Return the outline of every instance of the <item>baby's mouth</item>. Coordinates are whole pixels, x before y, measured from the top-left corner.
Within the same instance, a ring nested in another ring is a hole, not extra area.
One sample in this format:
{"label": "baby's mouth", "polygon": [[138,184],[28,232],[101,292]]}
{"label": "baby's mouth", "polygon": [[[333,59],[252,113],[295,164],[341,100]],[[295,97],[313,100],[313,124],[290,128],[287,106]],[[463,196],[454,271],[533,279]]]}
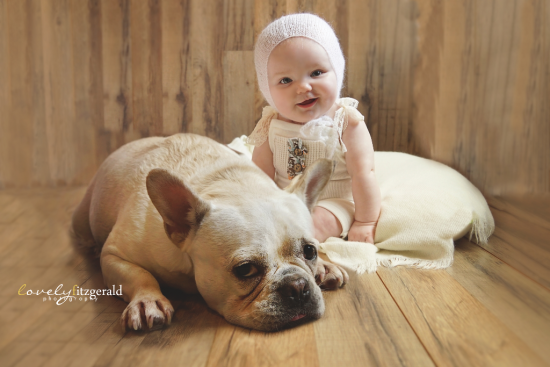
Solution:
{"label": "baby's mouth", "polygon": [[316,103],[317,99],[318,98],[312,98],[314,99],[309,99],[300,103],[296,104],[301,107],[306,108],[313,106]]}

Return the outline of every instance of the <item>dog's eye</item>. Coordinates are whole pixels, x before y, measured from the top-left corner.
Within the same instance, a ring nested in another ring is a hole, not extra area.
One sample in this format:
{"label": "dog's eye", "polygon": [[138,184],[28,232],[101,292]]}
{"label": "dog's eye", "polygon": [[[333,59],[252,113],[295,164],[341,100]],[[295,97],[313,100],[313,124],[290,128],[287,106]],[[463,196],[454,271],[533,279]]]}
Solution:
{"label": "dog's eye", "polygon": [[251,277],[257,274],[258,270],[256,266],[255,266],[251,263],[245,263],[234,268],[233,270],[235,274],[239,277]]}
{"label": "dog's eye", "polygon": [[314,260],[317,256],[317,252],[316,248],[312,245],[305,245],[304,248],[304,257],[308,260]]}

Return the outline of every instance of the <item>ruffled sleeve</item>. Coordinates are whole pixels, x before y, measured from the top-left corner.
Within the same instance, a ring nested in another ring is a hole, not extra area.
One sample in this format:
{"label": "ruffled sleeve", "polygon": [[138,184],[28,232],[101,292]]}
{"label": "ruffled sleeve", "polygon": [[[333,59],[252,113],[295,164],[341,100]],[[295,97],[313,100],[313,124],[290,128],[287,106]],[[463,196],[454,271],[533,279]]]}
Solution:
{"label": "ruffled sleeve", "polygon": [[274,108],[270,106],[266,106],[263,110],[261,119],[257,123],[255,128],[245,141],[251,145],[258,146],[262,145],[266,140],[268,136],[269,132],[270,123],[273,118],[277,117],[278,113]]}
{"label": "ruffled sleeve", "polygon": [[342,138],[343,132],[347,127],[349,122],[349,118],[360,121],[364,121],[364,117],[357,109],[358,105],[358,101],[352,98],[341,98],[338,103],[340,107],[336,112],[334,119],[336,126],[338,134],[338,138],[342,148],[342,152],[347,152],[347,149],[344,143]]}

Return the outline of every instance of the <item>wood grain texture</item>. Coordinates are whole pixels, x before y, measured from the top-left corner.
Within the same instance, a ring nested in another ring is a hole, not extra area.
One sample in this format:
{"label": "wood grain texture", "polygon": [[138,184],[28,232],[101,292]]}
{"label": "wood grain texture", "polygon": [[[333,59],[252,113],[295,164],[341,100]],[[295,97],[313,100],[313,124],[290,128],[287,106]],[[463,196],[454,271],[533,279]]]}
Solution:
{"label": "wood grain texture", "polygon": [[[550,27],[550,5],[544,0],[481,1],[477,0],[229,0],[219,4],[213,0],[41,0],[3,0],[0,49],[1,82],[0,187],[58,186],[86,184],[106,157],[124,143],[146,136],[192,131],[227,143],[235,132],[250,132],[251,108],[235,109],[236,76],[226,60],[249,60],[258,34],[271,21],[292,12],[315,12],[331,23],[338,36],[348,64],[342,95],[358,99],[377,150],[403,151],[442,162],[460,171],[487,195],[550,193],[550,107],[547,102],[550,91]],[[255,82],[238,89],[242,106],[253,106],[252,121],[258,121],[265,102]],[[251,81],[253,71],[247,68],[243,85]]]}
{"label": "wood grain texture", "polygon": [[[350,31],[349,32],[346,82],[349,96],[359,101],[359,111],[365,116],[365,120],[372,138],[378,135],[379,126],[378,121],[378,104],[373,102],[377,95],[375,86],[378,82],[379,76],[375,71],[378,67],[377,48],[376,40],[377,36],[378,3],[373,1],[366,1],[362,2],[354,1],[349,1],[349,15],[348,22]],[[376,138],[373,143],[378,150],[378,142]]]}
{"label": "wood grain texture", "polygon": [[212,349],[206,366],[302,366],[306,367],[319,365],[317,354],[313,325],[309,324],[294,329],[271,333],[258,332],[244,329],[230,325],[223,325],[218,328]]}
{"label": "wood grain texture", "polygon": [[222,2],[224,11],[223,17],[224,23],[224,51],[253,51],[254,47],[254,0],[230,0]]}
{"label": "wood grain texture", "polygon": [[550,195],[521,195],[519,196],[495,197],[489,197],[488,202],[491,207],[504,210],[508,212],[513,212],[513,215],[520,219],[547,229],[550,229]]}
{"label": "wood grain texture", "polygon": [[[130,0],[120,0],[116,1],[102,0],[101,5],[102,45],[104,104],[104,132],[124,134],[130,131],[133,121],[132,77],[130,19]],[[125,141],[119,139],[114,147],[109,146],[111,153]]]}
{"label": "wood grain texture", "polygon": [[512,331],[517,335],[534,351],[550,365],[550,352],[547,347],[550,343],[550,294],[540,285],[535,283],[521,273],[515,270],[479,247],[464,239],[457,242],[453,266],[446,271]]}
{"label": "wood grain texture", "polygon": [[434,366],[433,362],[414,332],[383,284],[377,274],[365,274],[361,276],[351,274],[350,281],[341,291],[325,293],[326,311],[322,319],[315,323],[315,330],[320,366],[333,366],[337,365],[354,366]]}
{"label": "wood grain texture", "polygon": [[[0,111],[4,112],[0,114],[0,131],[7,132],[9,127],[10,97],[10,76],[8,52],[8,23],[7,0],[0,0]],[[0,135],[0,188],[3,188],[10,181],[9,176],[11,176],[7,167],[8,161],[8,140],[10,137],[5,132]]]}
{"label": "wood grain texture", "polygon": [[[496,222],[498,224],[492,237],[488,243],[482,247],[506,263],[517,269],[548,289],[550,289],[550,269],[547,267],[550,262],[550,244],[548,240],[550,236],[550,229],[541,225],[542,218],[531,224],[529,233],[523,230],[525,222],[529,223],[529,220],[521,217],[521,212],[517,213],[510,205],[497,207],[491,206],[491,211]],[[541,206],[548,205],[549,201],[545,200],[539,202],[537,206]]]}
{"label": "wood grain texture", "polygon": [[161,0],[132,0],[130,6],[130,24],[132,24],[130,32],[132,67],[133,128],[143,137],[159,135],[163,132],[162,102],[162,79],[158,77],[162,76],[162,63],[161,58],[162,54],[161,5]]}
{"label": "wood grain texture", "polygon": [[164,1],[162,5],[162,77],[163,99],[163,134],[170,135],[180,132],[188,132],[188,125],[193,121],[192,98],[192,60],[190,46],[190,25],[191,21],[190,0]]}
{"label": "wood grain texture", "polygon": [[379,268],[378,273],[425,348],[438,366],[515,366],[520,365],[541,366],[546,365],[543,361],[527,344],[523,342],[444,270],[424,270],[401,268]]}
{"label": "wood grain texture", "polygon": [[[254,43],[255,43],[262,30],[272,21],[282,16],[287,14],[286,8],[287,6],[287,0],[255,0],[254,4],[255,8],[254,17]],[[257,85],[255,87],[255,96],[254,103],[256,114],[256,116],[260,117],[263,109],[267,104]]]}
{"label": "wood grain texture", "polygon": [[437,99],[436,121],[442,121],[441,126],[435,126],[435,140],[439,143],[434,145],[434,156],[444,163],[457,165],[462,168],[462,173],[470,174],[470,170],[462,161],[465,156],[461,151],[472,151],[475,146],[475,137],[464,131],[465,125],[469,122],[469,118],[466,114],[472,110],[475,97],[471,94],[473,90],[474,80],[473,54],[474,50],[473,41],[474,24],[472,5],[472,1],[448,2],[444,9],[445,20],[443,34],[443,48],[441,58],[441,70],[445,70],[445,78],[441,78],[439,85],[441,94],[447,97]]}
{"label": "wood grain texture", "polygon": [[98,159],[96,145],[96,133],[103,125],[103,97],[102,70],[101,15],[100,0],[91,0],[89,1],[71,1],[70,13],[72,29],[72,46],[74,65],[74,94],[75,114],[74,118],[75,132],[75,140],[77,144],[79,162],[74,179],[75,183],[86,184],[90,179],[90,173],[94,172]]}
{"label": "wood grain texture", "polygon": [[[413,106],[412,89],[414,81],[414,61],[418,54],[416,41],[417,37],[416,19],[419,10],[417,3],[404,0],[390,2],[380,1],[378,5],[378,19],[377,54],[379,67],[377,71],[379,78],[376,86],[377,94],[375,101],[378,105],[378,134],[372,137],[377,143],[375,149],[385,151],[408,151],[408,146],[411,141],[409,137],[412,121]],[[394,42],[385,42],[386,39],[392,39]]]}
{"label": "wood grain texture", "polygon": [[538,128],[533,128],[533,121],[541,121],[546,107],[540,98],[543,96],[541,81],[548,77],[540,72],[546,67],[541,64],[547,44],[541,21],[544,17],[545,2],[536,1],[484,2],[474,1],[446,2],[444,30],[445,38],[443,45],[443,67],[446,77],[441,79],[441,91],[438,100],[435,153],[432,157],[456,168],[478,185],[494,194],[509,192],[547,191],[546,171],[548,171],[547,150],[549,135],[546,124],[538,124]]}
{"label": "wood grain texture", "polygon": [[6,85],[9,89],[8,107],[3,113],[5,120],[2,132],[4,138],[2,142],[4,154],[0,162],[3,167],[7,186],[17,186],[32,183],[33,153],[32,149],[33,131],[33,111],[32,100],[28,99],[33,95],[33,89],[35,81],[33,74],[35,55],[33,45],[40,34],[37,28],[40,24],[33,25],[34,6],[29,2],[12,2],[5,3],[6,18],[4,39],[7,47],[7,56],[9,75],[9,83]]}
{"label": "wood grain texture", "polygon": [[[223,320],[208,309],[200,297],[187,296],[185,300],[180,296],[170,297],[176,310],[175,317],[179,321],[167,330],[160,330],[150,333],[133,332],[122,338],[119,320],[121,310],[116,312],[118,316],[109,329],[109,337],[105,338],[101,335],[94,344],[100,344],[107,347],[104,354],[98,362],[121,366],[181,365],[183,363],[187,366],[205,366],[212,346],[217,327]],[[84,333],[82,333],[83,347],[86,343]],[[111,342],[117,339],[122,342],[116,344]],[[109,320],[113,319],[110,315]]]}
{"label": "wood grain texture", "polygon": [[224,94],[224,107],[225,109],[223,131],[224,134],[222,142],[229,143],[236,137],[243,135],[249,135],[254,128],[256,121],[256,117],[254,105],[250,102],[254,100],[255,87],[256,81],[253,51],[244,52],[232,51],[228,51],[224,54],[223,67],[223,82],[227,93]]}
{"label": "wood grain texture", "polygon": [[[357,366],[530,366],[549,365],[550,290],[535,281],[525,273],[478,246],[464,239],[457,242],[454,265],[445,270],[389,269],[381,268],[374,274],[352,275],[348,284],[338,291],[324,292],[326,311],[321,319],[295,328],[273,333],[252,331],[231,325],[208,308],[200,296],[185,295],[175,290],[163,289],[176,311],[171,326],[151,332],[123,332],[118,321],[127,303],[116,297],[100,296],[97,301],[74,301],[60,306],[36,296],[18,296],[17,292],[22,283],[33,289],[53,289],[62,283],[65,290],[75,284],[88,289],[103,288],[103,280],[97,260],[86,259],[72,250],[67,232],[72,212],[84,194],[85,187],[76,188],[0,190],[0,354],[1,366],[182,366],[332,366],[336,365]],[[499,201],[512,217],[521,219],[523,226],[510,226],[508,222],[496,220],[499,230],[509,229],[522,239],[549,219],[544,214],[548,207],[543,198],[524,200],[521,212],[514,208],[521,205],[500,196]],[[530,218],[522,219],[523,213],[530,213]]]}
{"label": "wood grain texture", "polygon": [[523,195],[522,196],[510,197],[488,197],[488,203],[493,209],[501,212],[505,212],[510,214],[522,222],[526,222],[550,230],[550,195],[541,196]]}
{"label": "wood grain texture", "polygon": [[222,61],[224,36],[222,27],[223,23],[223,7],[215,6],[205,1],[193,1],[191,7],[192,19],[201,20],[192,22],[190,31],[193,42],[191,48],[193,60],[193,91],[192,95],[193,115],[193,120],[188,132],[204,135],[219,140],[221,136],[220,122],[223,121],[223,66]]}
{"label": "wood grain texture", "polygon": [[79,151],[81,147],[75,138],[77,133],[77,127],[75,119],[74,86],[72,36],[72,27],[70,15],[70,2],[65,0],[42,3],[42,26],[44,45],[44,89],[45,99],[46,137],[48,141],[48,156],[51,169],[50,174],[52,181],[59,185],[71,184],[77,174],[78,166],[81,155]]}
{"label": "wood grain texture", "polygon": [[[436,143],[435,132],[437,124],[435,117],[437,100],[440,93],[441,65],[441,56],[444,43],[444,24],[446,20],[444,12],[445,4],[439,1],[427,0],[418,2],[417,16],[418,28],[418,54],[414,71],[415,80],[412,93],[415,102],[414,123],[410,125],[412,140],[408,149],[411,153],[425,157],[433,157]],[[452,22],[452,18],[447,21]]]}

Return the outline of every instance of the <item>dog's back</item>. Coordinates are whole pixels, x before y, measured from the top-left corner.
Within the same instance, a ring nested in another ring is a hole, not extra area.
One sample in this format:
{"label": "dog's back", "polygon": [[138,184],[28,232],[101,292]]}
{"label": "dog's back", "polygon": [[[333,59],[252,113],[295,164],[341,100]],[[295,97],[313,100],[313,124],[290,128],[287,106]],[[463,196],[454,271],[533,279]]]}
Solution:
{"label": "dog's back", "polygon": [[110,155],[102,164],[92,180],[82,201],[74,212],[72,220],[73,238],[80,249],[99,255],[102,246],[115,224],[118,214],[130,197],[135,199],[149,200],[145,186],[146,176],[153,168],[163,168],[173,171],[186,181],[192,181],[193,176],[200,172],[211,172],[228,165],[243,165],[246,161],[226,147],[208,138],[191,134],[178,134],[166,138],[154,137],[142,139],[126,144]]}

